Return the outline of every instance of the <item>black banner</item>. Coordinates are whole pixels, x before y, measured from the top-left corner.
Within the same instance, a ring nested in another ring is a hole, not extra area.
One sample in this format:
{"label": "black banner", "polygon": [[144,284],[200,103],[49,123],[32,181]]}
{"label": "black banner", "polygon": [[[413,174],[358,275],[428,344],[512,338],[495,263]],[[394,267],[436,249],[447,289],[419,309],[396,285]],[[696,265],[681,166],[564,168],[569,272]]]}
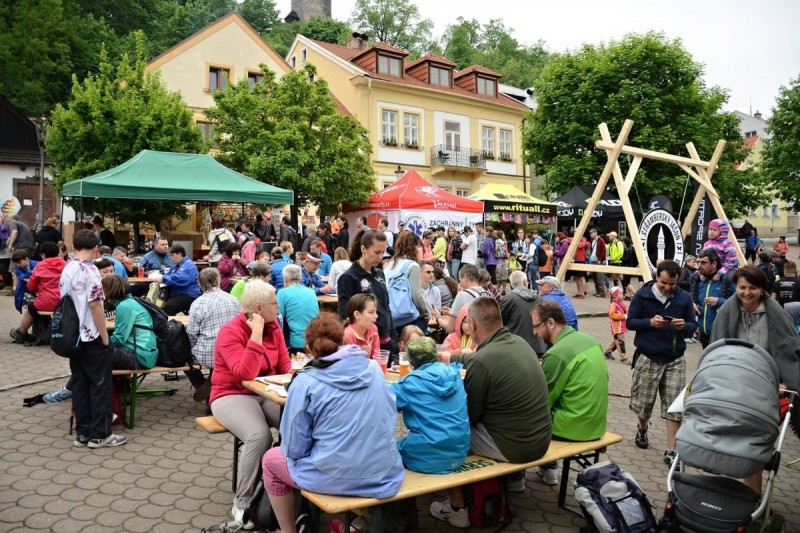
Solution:
{"label": "black banner", "polygon": [[[691,255],[697,256],[704,244],[708,239],[708,224],[714,217],[714,211],[707,194],[704,194],[701,201],[696,215],[692,223],[690,234],[688,236],[689,243],[688,250]],[[694,190],[692,197],[696,196],[699,185],[695,184]]]}

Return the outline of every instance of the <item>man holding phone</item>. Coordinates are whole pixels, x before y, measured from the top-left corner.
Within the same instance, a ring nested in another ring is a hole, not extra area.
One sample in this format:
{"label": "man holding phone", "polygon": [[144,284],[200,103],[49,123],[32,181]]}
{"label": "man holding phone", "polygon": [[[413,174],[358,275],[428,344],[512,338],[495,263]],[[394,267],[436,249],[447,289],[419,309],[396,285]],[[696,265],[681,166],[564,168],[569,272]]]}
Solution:
{"label": "man holding phone", "polygon": [[686,385],[686,364],[683,356],[686,348],[685,338],[693,335],[697,327],[694,305],[689,294],[677,286],[681,268],[677,262],[665,259],[657,267],[656,280],[649,282],[635,293],[628,312],[627,328],[637,332],[634,341],[636,348],[631,393],[630,409],[636,413],[638,421],[635,445],[645,450],[649,445],[647,433],[657,394],[661,397],[661,417],[666,420],[667,438],[667,448],[664,454],[664,462],[670,466],[676,454],[675,436],[682,420],[682,413],[668,413],[667,410]]}

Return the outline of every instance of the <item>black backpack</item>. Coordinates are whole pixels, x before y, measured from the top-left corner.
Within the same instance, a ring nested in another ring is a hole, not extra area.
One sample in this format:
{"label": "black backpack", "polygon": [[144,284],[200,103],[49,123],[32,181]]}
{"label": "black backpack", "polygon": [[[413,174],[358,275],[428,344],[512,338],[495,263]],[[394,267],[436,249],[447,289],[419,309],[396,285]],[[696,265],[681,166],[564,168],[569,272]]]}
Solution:
{"label": "black backpack", "polygon": [[539,267],[543,267],[546,265],[548,258],[546,252],[539,244],[536,248],[536,255],[537,263]]}
{"label": "black backpack", "polygon": [[60,356],[68,358],[79,355],[80,333],[81,323],[74,303],[70,294],[66,294],[60,299],[53,312],[50,328],[50,345],[53,352]]}
{"label": "black backpack", "polygon": [[186,366],[193,367],[195,363],[190,344],[188,335],[183,324],[175,320],[169,320],[161,334],[157,334],[157,340],[158,354],[157,365],[160,366],[174,368]]}
{"label": "black backpack", "polygon": [[167,313],[161,308],[157,306],[150,301],[143,298],[137,298],[136,301],[147,310],[150,315],[153,322],[153,326],[152,331],[158,336],[163,332],[167,325],[169,319]]}

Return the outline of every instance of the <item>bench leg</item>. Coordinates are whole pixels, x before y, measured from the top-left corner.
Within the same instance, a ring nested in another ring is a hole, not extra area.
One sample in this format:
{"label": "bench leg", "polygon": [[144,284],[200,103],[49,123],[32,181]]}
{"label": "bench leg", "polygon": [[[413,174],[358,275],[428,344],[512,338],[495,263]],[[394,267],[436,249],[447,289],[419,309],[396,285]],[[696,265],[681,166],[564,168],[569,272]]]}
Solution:
{"label": "bench leg", "polygon": [[239,452],[242,442],[234,434],[233,451],[233,461],[232,488],[232,492],[236,492],[238,481],[238,466]]}
{"label": "bench leg", "polygon": [[[390,509],[388,504],[384,504],[372,508],[372,511],[370,519],[370,533],[382,533],[385,531],[388,519]],[[349,527],[345,529],[345,533],[349,532]]]}
{"label": "bench leg", "polygon": [[601,452],[605,452],[605,448],[577,455],[563,460],[562,475],[558,500],[558,506],[567,510],[571,510],[565,507],[567,489],[569,484],[570,466],[571,462],[574,461],[582,468],[586,468],[592,464],[596,464],[599,460]]}
{"label": "bench leg", "polygon": [[315,505],[309,501],[309,504],[311,509],[310,513],[311,521],[311,533],[318,533],[320,524],[321,516],[321,512],[319,508]]}

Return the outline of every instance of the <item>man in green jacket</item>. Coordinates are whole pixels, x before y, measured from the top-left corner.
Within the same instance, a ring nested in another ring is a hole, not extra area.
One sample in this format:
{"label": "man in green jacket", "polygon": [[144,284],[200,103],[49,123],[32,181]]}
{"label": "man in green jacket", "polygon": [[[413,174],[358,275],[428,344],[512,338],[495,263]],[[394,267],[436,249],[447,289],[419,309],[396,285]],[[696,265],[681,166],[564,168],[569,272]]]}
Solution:
{"label": "man in green jacket", "polygon": [[[608,403],[608,374],[602,347],[591,337],[568,326],[563,311],[555,302],[545,301],[535,305],[531,312],[534,333],[544,341],[552,346],[543,356],[542,367],[547,380],[548,392],[548,404],[552,418],[552,433],[554,439],[583,442],[599,439],[605,434]],[[544,483],[554,485],[558,483],[556,463],[551,463],[537,469]]]}
{"label": "man in green jacket", "polygon": [[[471,431],[470,452],[504,462],[525,463],[537,460],[547,452],[551,438],[551,418],[547,404],[547,384],[536,354],[526,341],[503,327],[499,306],[492,297],[482,296],[471,301],[466,320],[470,323],[473,338],[479,346],[474,353],[465,355],[442,356],[444,362],[464,362],[466,371],[464,386],[467,393],[467,408]],[[432,503],[430,509],[433,516],[456,527],[469,527],[469,521],[461,487],[448,490],[449,501]],[[525,491],[524,472],[517,476],[509,475],[509,491],[518,492]]]}

